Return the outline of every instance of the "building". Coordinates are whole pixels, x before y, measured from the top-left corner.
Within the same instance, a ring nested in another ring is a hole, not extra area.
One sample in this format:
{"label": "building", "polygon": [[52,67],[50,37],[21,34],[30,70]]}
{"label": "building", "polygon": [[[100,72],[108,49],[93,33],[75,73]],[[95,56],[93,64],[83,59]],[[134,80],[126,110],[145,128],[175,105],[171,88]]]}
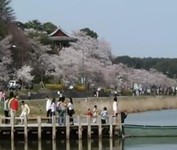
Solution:
{"label": "building", "polygon": [[48,38],[51,42],[52,40],[55,45],[56,46],[60,49],[62,49],[64,47],[68,47],[70,42],[76,42],[77,40],[77,38],[72,36],[67,33],[61,28],[59,26],[59,28],[55,30],[55,31],[48,35]]}

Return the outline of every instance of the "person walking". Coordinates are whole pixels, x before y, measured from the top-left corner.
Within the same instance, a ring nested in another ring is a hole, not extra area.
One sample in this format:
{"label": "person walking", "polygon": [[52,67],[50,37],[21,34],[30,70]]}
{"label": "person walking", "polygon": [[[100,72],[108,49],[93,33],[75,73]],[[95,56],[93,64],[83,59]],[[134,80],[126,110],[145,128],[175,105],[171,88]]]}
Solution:
{"label": "person walking", "polygon": [[[7,98],[4,102],[4,115],[5,117],[9,117],[9,110],[8,106],[9,98]],[[5,124],[8,124],[9,120],[7,119],[5,119]]]}
{"label": "person walking", "polygon": [[69,100],[68,106],[67,104],[67,108],[68,112],[67,110],[69,117],[70,115],[70,124],[73,125],[74,125],[73,114],[74,114],[74,110],[73,101],[71,97]]}
{"label": "person walking", "polygon": [[21,123],[19,124],[23,124],[24,122],[24,118],[28,116],[30,112],[30,109],[28,105],[24,103],[26,102],[22,101],[21,110],[21,116],[20,114],[21,119]]}
{"label": "person walking", "polygon": [[[46,117],[50,117],[51,115],[51,103],[52,103],[51,99],[49,99],[48,95],[46,98]],[[50,119],[49,118],[47,123],[50,123]]]}
{"label": "person walking", "polygon": [[28,91],[28,100],[31,100],[31,93],[32,92]]}

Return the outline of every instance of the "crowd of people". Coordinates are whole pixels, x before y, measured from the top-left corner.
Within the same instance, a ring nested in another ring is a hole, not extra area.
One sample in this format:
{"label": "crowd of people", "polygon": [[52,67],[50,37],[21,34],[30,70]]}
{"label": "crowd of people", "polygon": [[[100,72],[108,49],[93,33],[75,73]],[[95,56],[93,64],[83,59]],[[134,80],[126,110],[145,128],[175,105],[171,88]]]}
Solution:
{"label": "crowd of people", "polygon": [[[4,116],[7,117],[11,117],[13,118],[17,116],[17,113],[19,109],[19,98],[18,94],[16,95],[10,94],[10,96],[5,99],[4,102]],[[30,112],[30,108],[29,107],[25,102],[26,101],[21,101],[21,112],[20,116],[21,120],[20,124],[23,124],[24,122],[24,118],[28,116]],[[5,124],[11,123],[10,122],[10,120],[9,119],[5,119]]]}
{"label": "crowd of people", "polygon": [[[58,102],[57,103],[55,98],[54,98],[51,100],[47,95],[46,100],[46,116],[49,117],[56,116],[58,112],[59,119],[58,120],[58,124],[62,126],[63,125],[65,125],[65,116],[68,115],[69,115],[70,119],[69,120],[71,125],[75,124],[74,123],[73,118],[73,114],[75,113],[74,109],[73,102],[72,98],[69,98],[69,102],[66,102],[65,97],[63,96],[59,98]],[[48,123],[51,123],[52,120],[50,119],[48,119]]]}
{"label": "crowd of people", "polygon": [[[64,96],[59,97],[58,102],[55,97],[52,99],[47,96],[46,99],[46,115],[48,118],[47,124],[48,123],[52,123],[52,116],[58,116],[58,123],[60,126],[64,126],[66,123],[66,115],[70,116],[69,117],[69,123],[72,125],[74,125],[74,121],[73,116],[75,113],[75,111],[72,98],[70,98],[67,100],[66,101]],[[30,113],[30,107],[23,101],[19,102],[19,96],[12,93],[11,93],[9,97],[7,97],[4,101],[4,113],[5,117],[16,117],[19,110],[19,106],[21,103],[21,110],[20,117],[21,119],[20,124],[23,124],[24,122],[24,118],[28,116]],[[97,123],[97,118],[99,114],[101,117],[101,122],[102,124],[106,124],[107,123],[108,115],[108,111],[106,107],[104,107],[100,113],[98,110],[98,109],[97,105],[94,105],[94,107],[91,111],[90,107],[85,115],[90,116],[91,119],[93,124]],[[117,97],[115,97],[112,105],[114,122],[116,123],[116,117],[118,113],[118,106]],[[124,119],[126,118],[127,114],[123,112],[119,112],[121,113],[122,123],[124,123]],[[10,123],[10,119],[5,119],[5,124],[6,124]]]}

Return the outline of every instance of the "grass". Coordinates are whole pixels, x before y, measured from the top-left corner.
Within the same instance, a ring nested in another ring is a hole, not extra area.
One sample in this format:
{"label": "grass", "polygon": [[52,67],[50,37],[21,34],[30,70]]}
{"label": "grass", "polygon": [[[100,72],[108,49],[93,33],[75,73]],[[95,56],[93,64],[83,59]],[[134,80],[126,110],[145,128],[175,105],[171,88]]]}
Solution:
{"label": "grass", "polygon": [[[118,97],[118,105],[119,111],[125,111],[129,113],[141,112],[155,110],[169,109],[173,109],[177,108],[177,97],[173,96],[166,97],[164,96],[158,96],[154,97],[148,96],[146,97]],[[78,114],[82,115],[85,114],[87,112],[88,108],[93,109],[94,105],[97,105],[100,113],[103,108],[103,107],[107,107],[109,114],[112,114],[112,105],[113,99],[111,98],[75,98],[77,99],[73,99],[74,105],[74,107],[77,115]],[[44,116],[46,115],[45,106],[45,102],[47,102],[43,99],[44,100],[34,100],[28,101],[27,99],[26,103],[30,106],[31,110],[30,116],[32,117],[37,116]],[[3,115],[3,102],[1,102],[0,107],[0,115]],[[19,112],[20,114],[20,109]]]}

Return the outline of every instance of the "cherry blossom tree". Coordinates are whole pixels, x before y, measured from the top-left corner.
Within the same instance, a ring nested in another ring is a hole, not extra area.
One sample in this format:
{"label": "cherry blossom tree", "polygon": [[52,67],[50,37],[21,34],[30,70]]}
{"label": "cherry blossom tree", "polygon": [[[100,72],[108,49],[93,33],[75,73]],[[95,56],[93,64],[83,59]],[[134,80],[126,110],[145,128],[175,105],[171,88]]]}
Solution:
{"label": "cherry blossom tree", "polygon": [[33,70],[31,66],[26,65],[25,64],[22,68],[17,70],[16,75],[17,79],[21,80],[26,83],[28,83],[34,79],[34,76],[31,75],[32,70]]}
{"label": "cherry blossom tree", "polygon": [[11,48],[10,42],[12,37],[11,36],[7,36],[7,37],[0,41],[0,81],[4,82],[5,80],[5,82],[8,81],[10,76],[11,70],[10,71],[11,67],[10,66],[12,62],[11,52],[10,48]]}
{"label": "cherry blossom tree", "polygon": [[74,35],[78,40],[74,43],[71,43],[70,42],[71,46],[60,51],[59,55],[51,55],[50,59],[48,59],[46,66],[49,66],[47,73],[48,76],[53,76],[61,79],[61,78],[66,81],[73,82],[77,81],[78,82],[80,78],[84,77],[84,78],[93,82],[97,82],[101,79],[98,77],[102,75],[102,71],[101,73],[103,67],[111,64],[111,59],[110,61],[111,55],[111,49],[108,43],[107,44],[104,40],[100,41],[96,39],[94,39],[86,35],[85,33],[81,32],[75,32]]}

